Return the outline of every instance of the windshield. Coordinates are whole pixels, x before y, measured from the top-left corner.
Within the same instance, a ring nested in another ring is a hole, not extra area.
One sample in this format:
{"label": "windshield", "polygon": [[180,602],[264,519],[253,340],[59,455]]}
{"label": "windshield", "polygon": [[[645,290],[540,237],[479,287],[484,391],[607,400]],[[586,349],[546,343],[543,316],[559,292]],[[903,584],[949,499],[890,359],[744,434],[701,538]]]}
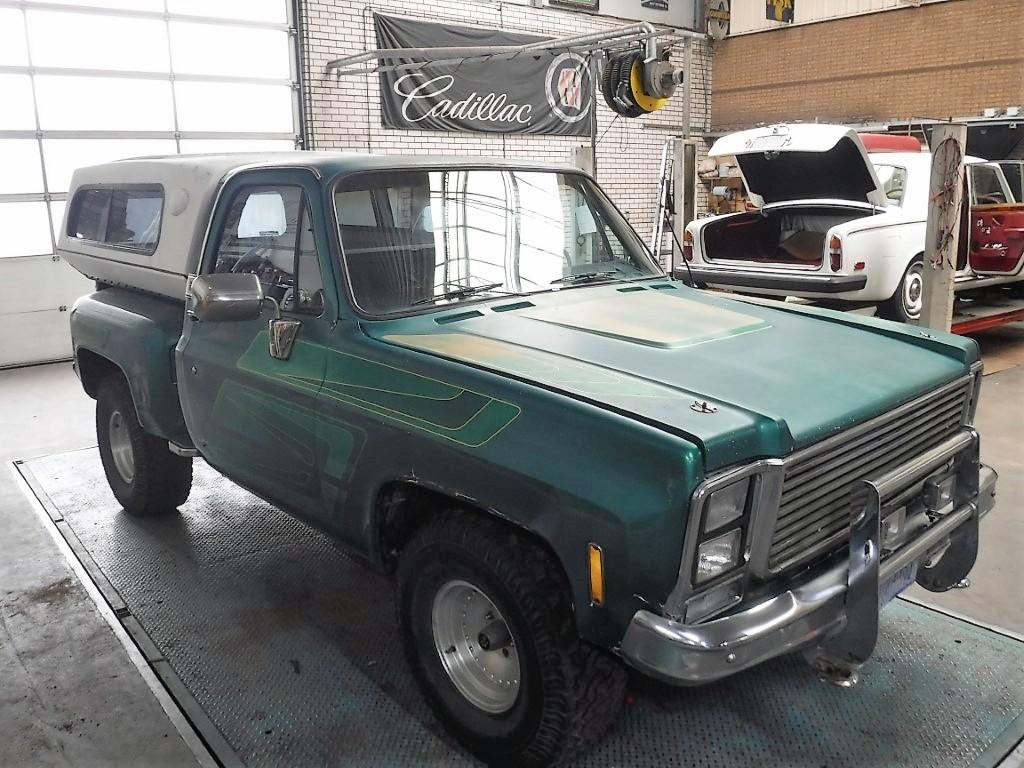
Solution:
{"label": "windshield", "polygon": [[367,313],[385,315],[420,307],[512,294],[527,294],[575,285],[663,275],[635,234],[599,189],[583,175],[546,171],[499,169],[398,170],[357,176],[346,180],[334,195],[342,248],[355,303]]}

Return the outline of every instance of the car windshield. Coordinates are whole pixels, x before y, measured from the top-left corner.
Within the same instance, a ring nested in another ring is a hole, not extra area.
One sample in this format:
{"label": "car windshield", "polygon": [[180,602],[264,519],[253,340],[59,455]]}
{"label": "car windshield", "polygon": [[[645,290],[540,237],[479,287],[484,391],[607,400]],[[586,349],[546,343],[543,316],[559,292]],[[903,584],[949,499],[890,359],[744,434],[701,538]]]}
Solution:
{"label": "car windshield", "polygon": [[364,311],[377,315],[511,294],[520,295],[616,280],[663,276],[636,235],[596,185],[581,174],[512,169],[390,170],[347,178],[334,195],[344,261],[355,302]]}

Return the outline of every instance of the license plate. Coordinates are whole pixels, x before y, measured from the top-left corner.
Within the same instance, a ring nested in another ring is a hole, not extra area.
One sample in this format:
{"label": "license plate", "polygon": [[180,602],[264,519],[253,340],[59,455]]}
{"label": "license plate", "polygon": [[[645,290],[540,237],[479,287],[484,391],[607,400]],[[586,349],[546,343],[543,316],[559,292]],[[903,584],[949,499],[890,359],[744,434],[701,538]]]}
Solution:
{"label": "license plate", "polygon": [[879,605],[884,606],[915,582],[918,568],[918,563],[915,561],[905,566],[899,570],[885,582],[879,585]]}

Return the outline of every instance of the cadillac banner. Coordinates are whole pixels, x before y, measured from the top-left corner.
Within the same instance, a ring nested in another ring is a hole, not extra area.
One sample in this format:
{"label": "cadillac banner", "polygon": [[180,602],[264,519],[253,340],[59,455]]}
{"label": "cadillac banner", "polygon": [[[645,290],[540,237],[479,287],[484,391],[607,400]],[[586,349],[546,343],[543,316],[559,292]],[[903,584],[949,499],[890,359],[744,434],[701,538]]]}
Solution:
{"label": "cadillac banner", "polygon": [[[386,127],[427,130],[576,135],[591,134],[592,86],[588,58],[572,52],[542,51],[535,54],[521,54],[513,58],[475,58],[444,65],[421,64],[415,68],[380,72],[382,122]],[[546,39],[536,36],[483,28],[455,26],[374,14],[377,45],[382,48],[414,48],[482,46],[514,46]],[[410,63],[406,60],[388,60],[388,64]]]}

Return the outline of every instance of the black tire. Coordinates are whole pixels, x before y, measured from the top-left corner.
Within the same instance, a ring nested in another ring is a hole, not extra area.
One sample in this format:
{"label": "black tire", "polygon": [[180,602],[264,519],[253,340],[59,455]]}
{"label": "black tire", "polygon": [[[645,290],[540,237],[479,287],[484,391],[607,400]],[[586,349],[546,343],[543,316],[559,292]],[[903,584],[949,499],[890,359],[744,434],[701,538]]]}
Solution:
{"label": "black tire", "polygon": [[[625,697],[627,674],[621,662],[608,653],[582,641],[577,635],[568,584],[559,567],[545,551],[502,523],[466,512],[454,511],[441,514],[419,531],[400,556],[398,571],[398,613],[405,651],[415,677],[438,720],[470,751],[492,766],[545,766],[559,763],[579,752],[606,732],[617,718]],[[487,713],[460,692],[442,662],[433,629],[435,597],[451,583],[468,583],[483,593],[507,624],[520,666],[518,693],[511,708],[498,714]]]}
{"label": "black tire", "polygon": [[[921,308],[912,299],[915,293],[915,286],[910,284],[916,280],[920,280],[923,268],[923,260],[918,256],[907,267],[893,296],[877,305],[877,316],[886,319],[904,323],[915,321],[920,318]],[[916,295],[920,297],[920,286],[917,285]]]}
{"label": "black tire", "polygon": [[[116,374],[105,378],[98,388],[96,408],[96,426],[100,455],[108,483],[116,498],[128,514],[135,516],[149,516],[172,512],[188,498],[192,481],[192,459],[171,453],[166,442],[145,432],[140,425],[130,391],[122,375]],[[130,446],[130,473],[124,467],[124,459],[115,458],[114,444]]]}

